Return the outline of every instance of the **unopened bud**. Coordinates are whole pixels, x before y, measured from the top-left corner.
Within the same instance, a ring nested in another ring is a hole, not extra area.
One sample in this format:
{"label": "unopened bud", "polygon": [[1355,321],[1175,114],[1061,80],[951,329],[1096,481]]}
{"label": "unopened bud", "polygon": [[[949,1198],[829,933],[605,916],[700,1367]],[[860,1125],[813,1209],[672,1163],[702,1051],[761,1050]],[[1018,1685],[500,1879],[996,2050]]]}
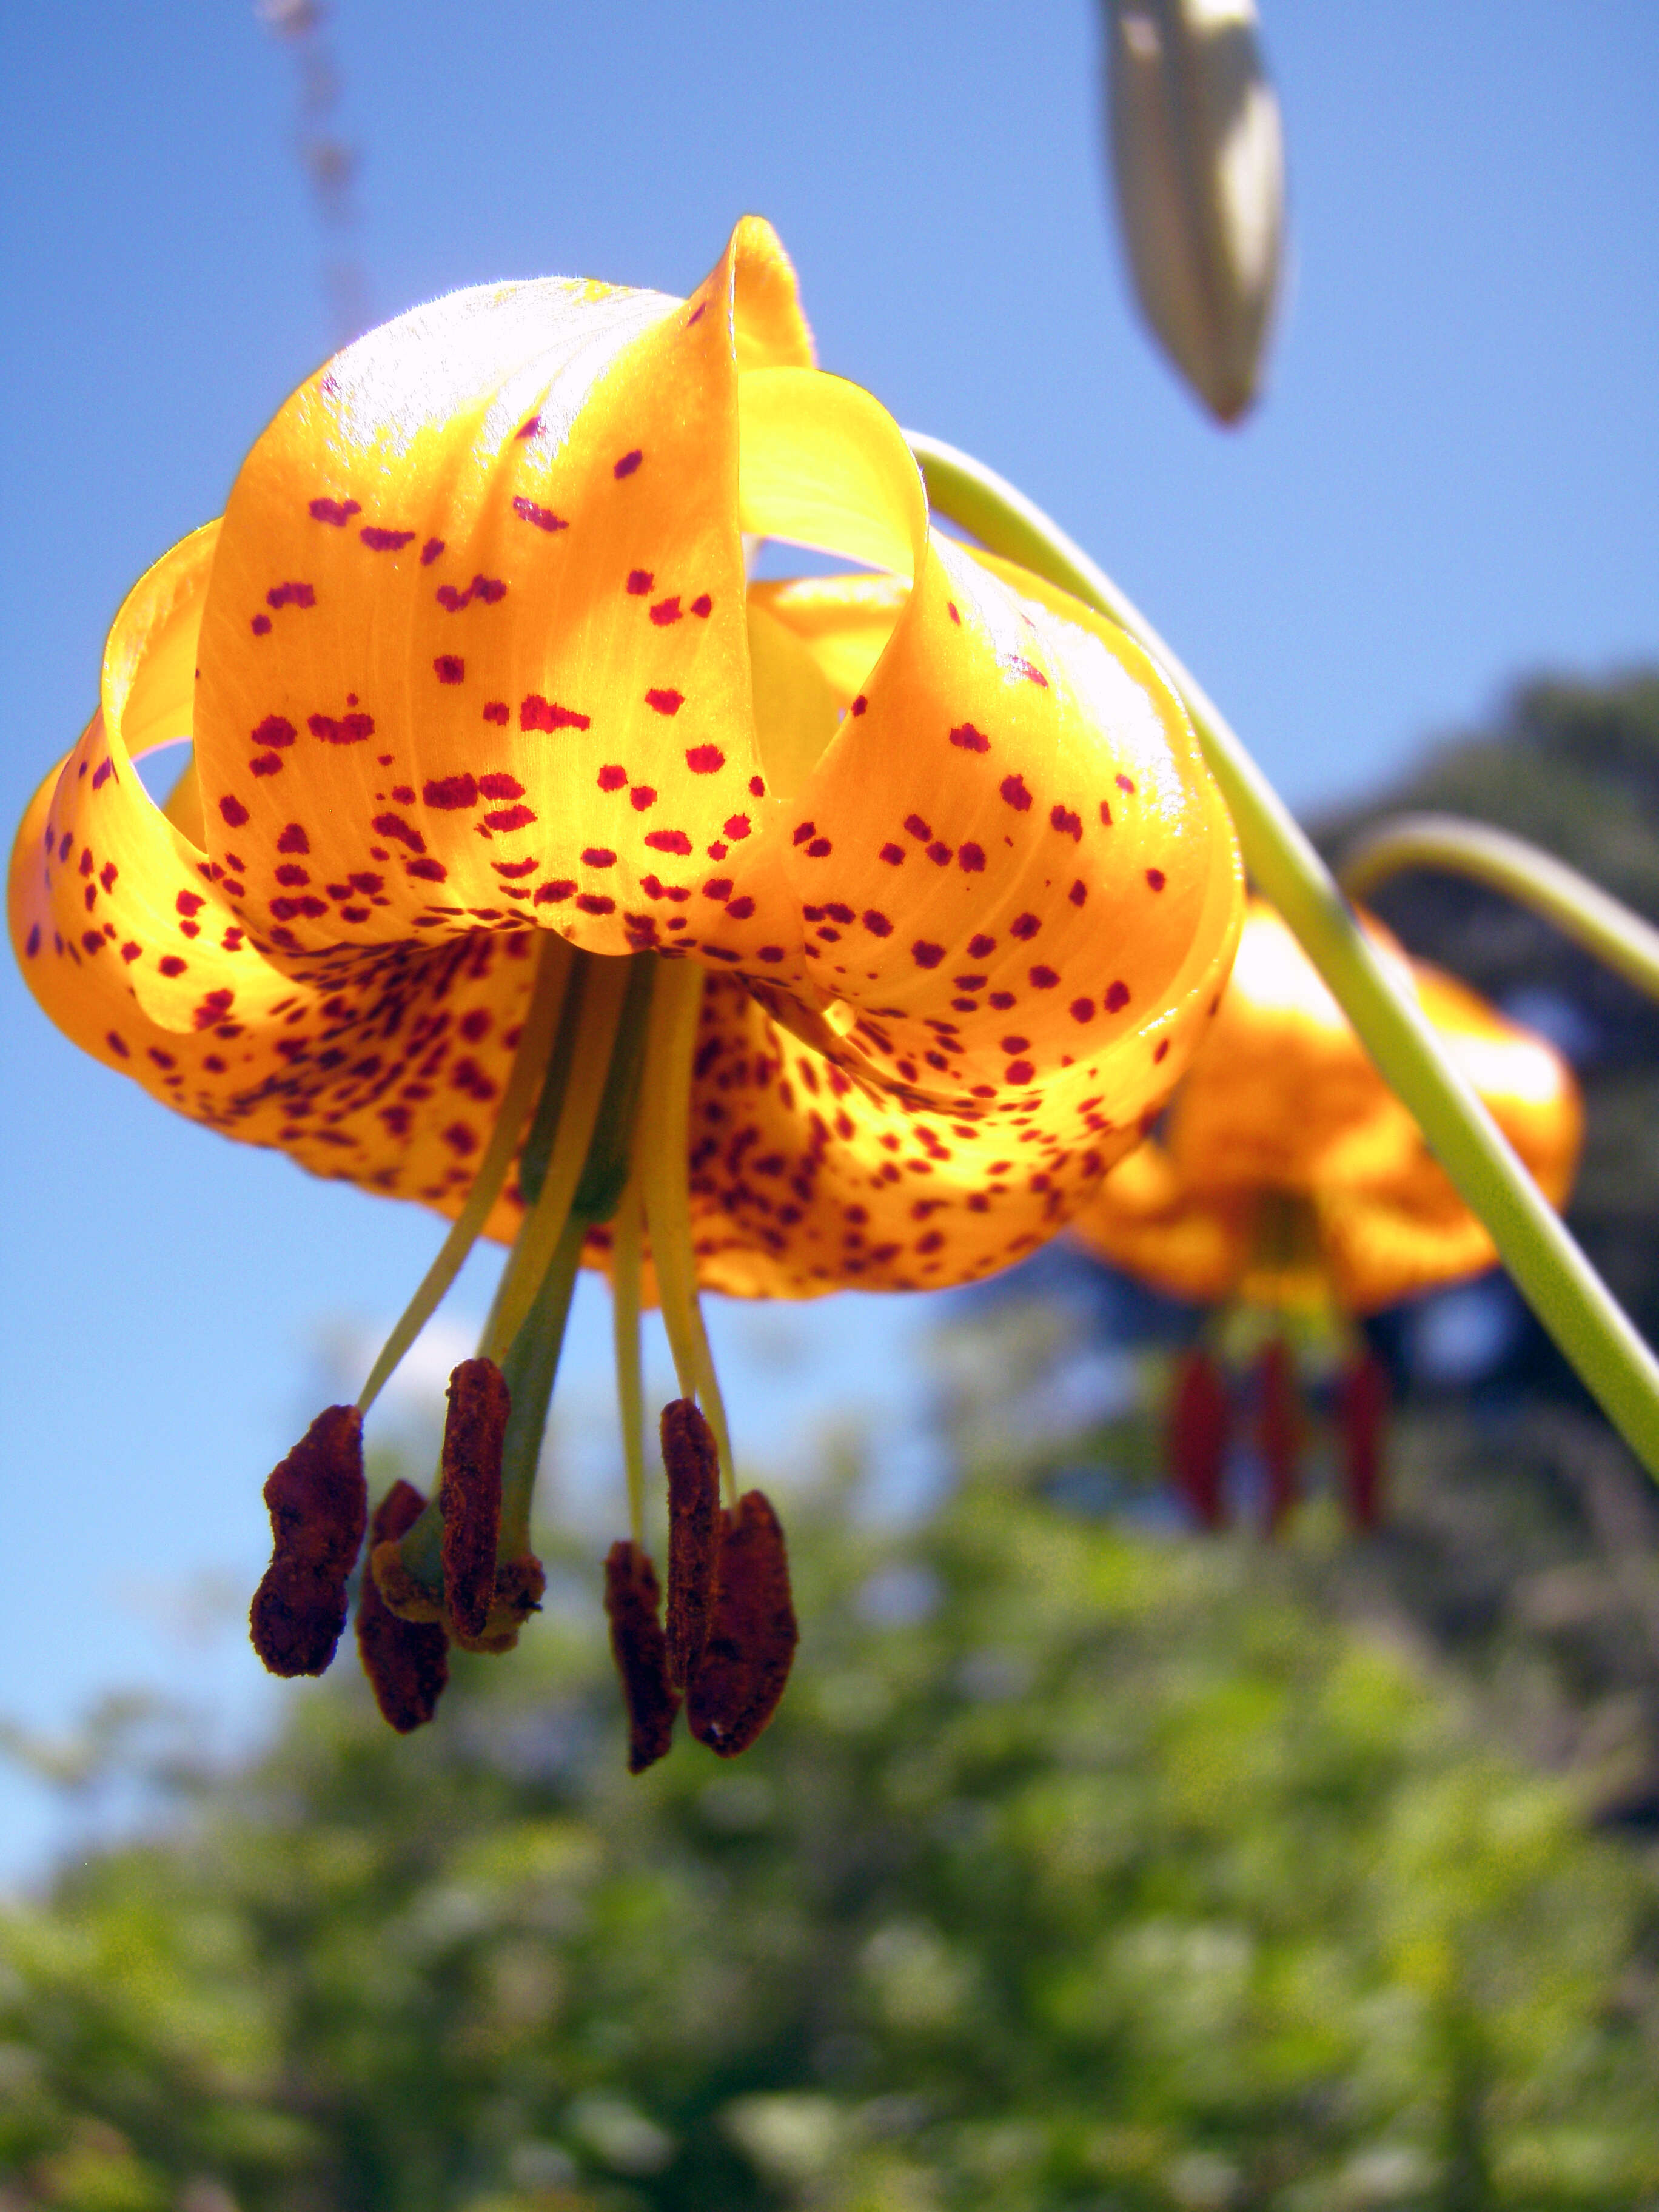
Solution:
{"label": "unopened bud", "polygon": [[1255,398],[1280,278],[1284,228],[1284,162],[1279,109],[1263,66],[1254,0],[1105,0],[1108,105],[1120,227],[1140,308],[1162,346],[1208,408],[1224,423],[1238,419]]}

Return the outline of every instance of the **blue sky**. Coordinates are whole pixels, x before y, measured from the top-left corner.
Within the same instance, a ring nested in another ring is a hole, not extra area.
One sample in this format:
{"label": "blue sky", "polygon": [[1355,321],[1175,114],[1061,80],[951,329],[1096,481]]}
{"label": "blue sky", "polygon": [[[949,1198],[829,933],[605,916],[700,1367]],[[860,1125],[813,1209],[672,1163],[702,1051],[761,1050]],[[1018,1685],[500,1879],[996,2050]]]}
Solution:
{"label": "blue sky", "polygon": [[[979,453],[1048,507],[1121,580],[1199,672],[1293,802],[1308,806],[1385,780],[1434,732],[1486,711],[1517,675],[1544,665],[1595,674],[1659,658],[1659,13],[1648,0],[1403,0],[1389,9],[1266,0],[1266,37],[1287,122],[1296,268],[1266,404],[1239,434],[1213,430],[1173,382],[1133,319],[1109,229],[1098,139],[1096,21],[1085,1],[902,0],[791,8],[337,0],[338,125],[362,156],[356,252],[377,316],[462,283],[552,271],[690,289],[744,210],[769,215],[796,258],[825,365],[869,385],[902,420]],[[265,1534],[258,1485],[313,1407],[322,1332],[371,1330],[396,1311],[436,1241],[430,1220],[303,1176],[171,1118],[58,1038],[9,969],[0,980],[6,1265],[0,1415],[0,1711],[58,1727],[102,1686],[143,1680],[246,1715],[269,1708],[236,1632],[183,1633],[179,1589],[210,1571],[257,1576]],[[155,0],[141,9],[64,0],[0,15],[0,232],[10,339],[0,361],[0,478],[9,560],[0,604],[0,800],[11,820],[94,705],[102,634],[125,588],[167,544],[217,509],[246,444],[334,338],[319,272],[326,251],[293,149],[297,101],[290,59],[237,0]],[[823,1414],[868,1401],[901,1428],[918,1407],[921,1303],[842,1302],[773,1322],[725,1316],[743,1440],[763,1462]],[[0,1796],[14,1866],[51,1832],[45,1801],[13,1784]],[[604,1382],[597,1306],[580,1321],[570,1365],[590,1396]],[[458,1297],[463,1322],[488,1292],[482,1263]]]}

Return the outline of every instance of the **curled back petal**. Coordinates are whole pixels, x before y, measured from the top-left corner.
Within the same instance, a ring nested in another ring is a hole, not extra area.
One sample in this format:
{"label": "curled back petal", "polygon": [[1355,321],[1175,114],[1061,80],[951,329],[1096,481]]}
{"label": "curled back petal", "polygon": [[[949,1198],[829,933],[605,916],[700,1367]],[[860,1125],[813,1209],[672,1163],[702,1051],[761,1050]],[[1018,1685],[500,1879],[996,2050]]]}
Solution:
{"label": "curled back petal", "polygon": [[[106,651],[103,706],[73,751],[35,796],[14,847],[9,889],[10,930],[26,978],[47,1013],[77,1044],[174,1109],[244,1140],[283,1149],[314,1171],[454,1211],[470,1184],[512,1056],[532,980],[531,931],[483,928],[446,943],[343,947],[304,961],[283,958],[242,920],[234,848],[210,860],[149,798],[132,755],[191,732],[197,634],[216,525],[180,544],[141,580],[115,619]],[[311,866],[309,845],[290,834],[284,865]],[[340,892],[368,903],[371,876]]]}
{"label": "curled back petal", "polygon": [[[234,487],[204,624],[196,757],[211,855],[239,854],[248,919],[289,951],[447,933],[514,913],[553,927],[590,951],[635,950],[629,918],[650,913],[644,878],[688,879],[755,799],[737,477],[738,367],[811,358],[788,264],[767,226],[747,221],[692,301],[554,280],[464,291],[403,317],[349,348],[291,398],[253,448]],[[284,874],[283,830],[298,821],[315,857],[300,897]],[[375,901],[333,898],[326,887],[362,872],[381,880]]]}

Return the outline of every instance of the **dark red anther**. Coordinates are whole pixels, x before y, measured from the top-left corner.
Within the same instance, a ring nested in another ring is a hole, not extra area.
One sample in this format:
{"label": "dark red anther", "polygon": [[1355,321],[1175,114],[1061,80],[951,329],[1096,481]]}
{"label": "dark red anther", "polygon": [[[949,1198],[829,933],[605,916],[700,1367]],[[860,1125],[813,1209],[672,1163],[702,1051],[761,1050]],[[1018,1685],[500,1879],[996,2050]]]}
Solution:
{"label": "dark red anther", "polygon": [[681,1399],[665,1406],[660,1418],[660,1440],[668,1486],[669,1544],[666,1634],[672,1679],[683,1688],[690,1678],[706,1644],[714,1606],[720,1543],[719,1468],[717,1447],[708,1421],[692,1401]]}
{"label": "dark red anther", "polygon": [[[361,1583],[356,1629],[362,1662],[384,1719],[403,1735],[431,1720],[448,1676],[447,1638],[441,1625],[413,1623],[400,1618],[386,1605],[373,1573],[366,1570]],[[370,1524],[370,1548],[401,1539],[423,1510],[426,1500],[415,1486],[399,1479],[376,1509]]]}
{"label": "dark red anther", "polygon": [[706,1645],[687,1688],[688,1720],[693,1734],[721,1757],[732,1757],[748,1747],[763,1729],[778,1705],[787,1679],[798,1637],[783,1532],[768,1498],[757,1490],[740,1498],[735,1516],[721,1513],[717,1596]]}
{"label": "dark red anther", "polygon": [[367,1491],[362,1466],[361,1413],[351,1405],[327,1408],[268,1478],[262,1493],[271,1516],[273,1557],[251,1604],[250,1624],[253,1646],[270,1672],[285,1677],[322,1674],[331,1661],[347,1616],[347,1583],[361,1547],[367,1520]]}
{"label": "dark red anther", "polygon": [[1217,1362],[1200,1348],[1185,1354],[1177,1368],[1170,1404],[1166,1435],[1167,1463],[1173,1482],[1200,1526],[1212,1531],[1224,1528],[1228,1518],[1224,1485],[1231,1422],[1231,1402],[1224,1374]]}
{"label": "dark red anther", "polygon": [[643,1548],[624,1540],[612,1545],[605,1562],[605,1609],[609,1619],[612,1653],[622,1682],[629,1724],[629,1771],[641,1773],[668,1752],[681,1697],[670,1678],[667,1640],[659,1617],[659,1586],[653,1564]]}
{"label": "dark red anther", "polygon": [[494,1601],[501,1503],[502,1451],[510,1403],[508,1387],[494,1361],[481,1358],[462,1362],[452,1373],[448,1389],[439,1502],[443,1523],[442,1557],[446,1609],[462,1637],[482,1637]]}
{"label": "dark red anther", "polygon": [[1338,1381],[1336,1411],[1342,1441],[1346,1498],[1352,1526],[1367,1534],[1381,1526],[1383,1480],[1383,1441],[1390,1395],[1387,1369],[1374,1355],[1367,1354],[1344,1370]]}
{"label": "dark red anther", "polygon": [[1267,1346],[1257,1365],[1260,1395],[1257,1434],[1266,1478],[1264,1522],[1267,1534],[1279,1533],[1299,1499],[1299,1467],[1304,1425],[1297,1395],[1294,1365],[1289,1346],[1279,1337]]}

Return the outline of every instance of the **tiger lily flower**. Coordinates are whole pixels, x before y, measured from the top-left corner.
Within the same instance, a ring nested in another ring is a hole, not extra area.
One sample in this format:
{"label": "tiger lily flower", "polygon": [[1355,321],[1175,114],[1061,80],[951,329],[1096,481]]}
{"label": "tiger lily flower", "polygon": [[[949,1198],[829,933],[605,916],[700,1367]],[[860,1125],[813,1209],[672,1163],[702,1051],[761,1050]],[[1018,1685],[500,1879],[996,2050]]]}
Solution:
{"label": "tiger lily flower", "polygon": [[[1490,1267],[1498,1256],[1484,1227],[1457,1196],[1409,1114],[1376,1073],[1343,1013],[1276,911],[1252,899],[1234,967],[1206,1037],[1174,1098],[1164,1131],[1118,1164],[1074,1223],[1085,1248],[1168,1294],[1248,1319],[1233,1334],[1262,1353],[1257,1379],[1259,1439],[1268,1480],[1268,1522],[1277,1524],[1293,1504],[1303,1424],[1294,1393],[1288,1338],[1343,1344],[1348,1358],[1337,1390],[1355,1518],[1367,1526],[1376,1515],[1381,1375],[1357,1355],[1357,1334],[1342,1322]],[[1504,1018],[1451,976],[1407,956],[1378,922],[1364,922],[1546,1195],[1559,1207],[1570,1191],[1582,1139],[1582,1102],[1569,1068],[1548,1042]],[[1170,1459],[1199,1519],[1213,1526],[1224,1516],[1221,1486],[1231,1408],[1207,1354],[1199,1352],[1182,1365],[1170,1422]]]}
{"label": "tiger lily flower", "polygon": [[[377,1512],[367,1656],[388,1713],[425,1717],[442,1671],[433,1636],[500,1649],[540,1595],[528,1537],[531,1489],[572,1280],[582,1263],[611,1274],[635,1551],[615,1568],[613,1623],[655,1619],[655,1577],[642,1553],[639,1308],[659,1302],[689,1412],[709,1422],[726,1498],[704,1530],[712,1651],[726,1602],[758,1618],[779,1585],[770,1507],[738,1499],[698,1286],[748,1297],[957,1285],[1003,1267],[1058,1231],[1155,1117],[1201,1034],[1236,945],[1243,899],[1233,830],[1170,684],[1124,632],[1034,575],[937,533],[903,435],[866,392],[817,369],[792,268],[769,227],[748,219],[690,300],[557,279],[464,290],[368,333],[300,388],[251,450],[222,515],[167,553],[133,590],[109,634],[100,712],[29,808],[12,861],[10,928],[30,987],[60,1029],[172,1109],[331,1176],[451,1216],[451,1236],[353,1408],[333,1408],[267,1485],[279,1553],[255,1612],[262,1651],[283,1671],[319,1671],[331,1655],[362,1525],[360,1418],[479,1232],[512,1245],[479,1358],[456,1370],[439,1493]],[[819,548],[847,573],[751,583],[745,537]],[[191,762],[163,808],[147,797],[134,760],[185,736]],[[699,1711],[695,1642],[681,1632],[670,1688]],[[401,1687],[384,1688],[400,1620],[415,1634]],[[703,1449],[676,1415],[680,1459]]]}

